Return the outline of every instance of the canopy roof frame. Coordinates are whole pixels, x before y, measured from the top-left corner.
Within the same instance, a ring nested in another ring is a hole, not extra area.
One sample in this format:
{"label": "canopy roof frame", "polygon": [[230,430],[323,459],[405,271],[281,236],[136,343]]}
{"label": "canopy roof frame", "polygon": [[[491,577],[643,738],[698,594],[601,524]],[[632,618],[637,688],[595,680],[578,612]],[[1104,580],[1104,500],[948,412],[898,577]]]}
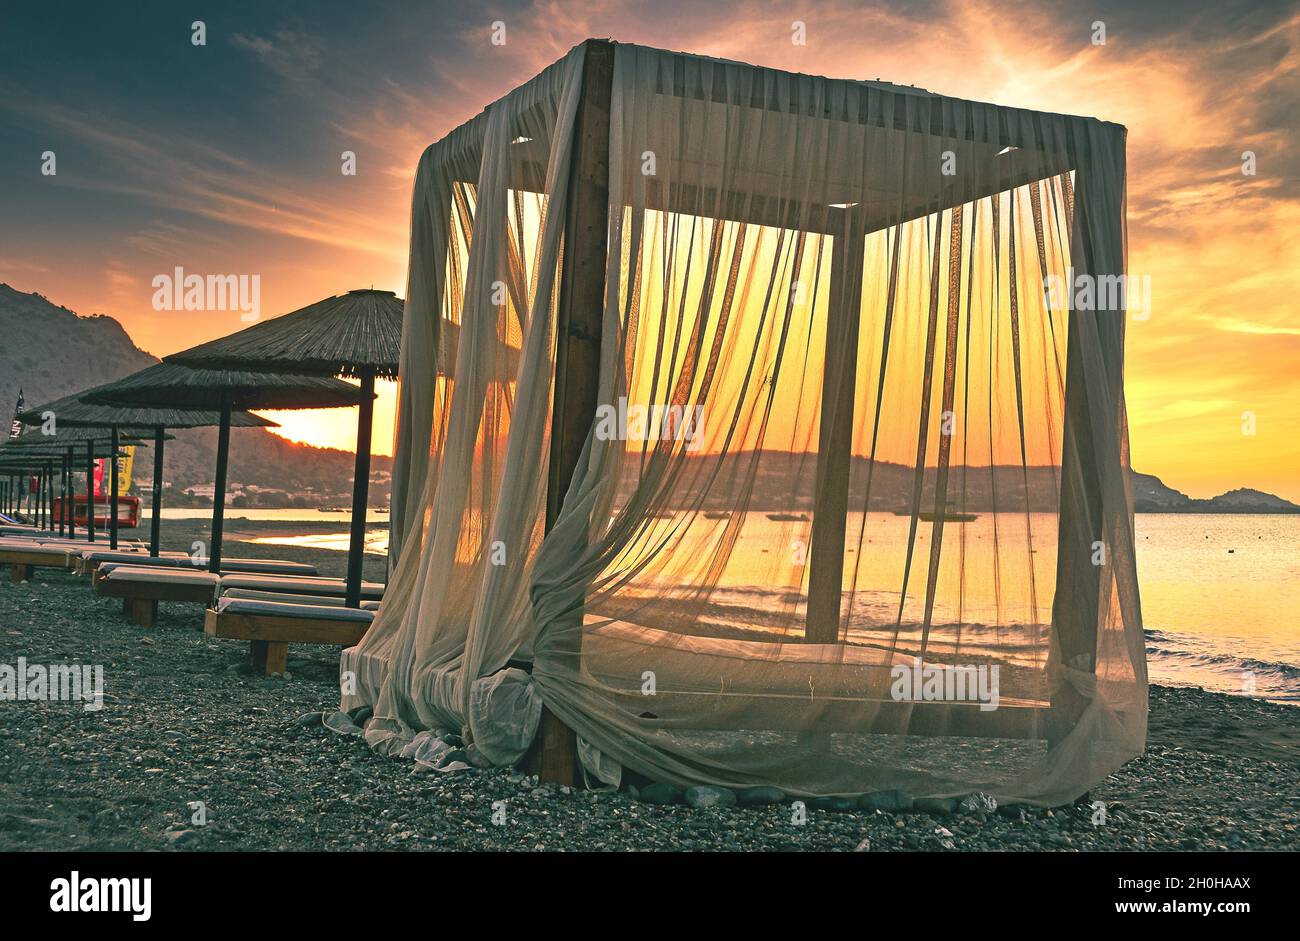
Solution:
{"label": "canopy roof frame", "polygon": [[[798,219],[800,229],[858,243],[865,235],[1056,176],[1074,174],[1075,225],[1123,230],[1122,193],[1107,190],[1088,160],[1091,142],[1103,140],[1122,149],[1126,128],[1107,122],[952,99],[913,89],[867,82],[836,82],[840,107],[810,117],[867,125],[918,137],[929,145],[958,144],[970,158],[952,178],[914,202],[885,207],[863,205],[847,196],[844,204],[806,205],[788,196],[712,191],[716,219],[788,228]],[[608,154],[601,154],[600,140],[608,141],[614,42],[589,38],[584,63],[560,284],[548,528],[578,456],[576,452],[593,421],[600,354],[600,303],[604,290],[606,226],[574,223],[579,217],[589,221],[591,201],[604,193],[610,205],[621,201],[609,191]],[[1104,493],[1097,468],[1118,456],[1118,442],[1106,441],[1107,453],[1064,454],[1062,465],[1076,463],[1082,472],[1062,476],[1057,579],[1052,628],[1063,662],[1085,674],[1094,670],[1100,572],[1079,581],[1077,556],[1102,538],[1102,504],[1113,497]],[[1123,319],[1071,310],[1067,339],[1066,422],[1080,428],[1100,428],[1109,420],[1098,405],[1113,402],[1122,383]],[[851,380],[845,398],[850,407],[835,409],[837,428],[824,428],[818,466],[816,507],[842,507],[853,417]],[[444,166],[456,183],[476,184],[487,109],[428,147],[420,163]],[[576,766],[576,736],[545,709],[531,764],[547,780],[573,784]],[[550,147],[547,140],[516,140],[512,154],[512,188],[540,192]],[[810,581],[838,584],[844,538],[842,518],[838,540],[814,537]],[[689,187],[706,188],[707,183],[659,185],[647,182],[645,206],[670,212],[702,201]],[[1058,741],[1072,729],[1084,705],[1077,690],[1066,688],[1053,695],[1049,737]],[[1078,361],[1083,330],[1099,339],[1106,389],[1083,388]],[[830,345],[856,336],[857,303],[831,315],[841,327],[827,331],[827,368],[838,359]],[[699,103],[725,103],[719,82],[714,95],[686,87],[683,72],[674,87],[658,93]],[[1076,258],[1077,269],[1105,275],[1115,258]],[[826,638],[825,627],[815,628],[812,620],[829,616],[810,605],[808,639]],[[776,102],[756,96],[748,106],[789,113]],[[723,60],[706,60],[718,68],[752,68]],[[1064,138],[1053,135],[1064,117]],[[836,264],[831,279],[846,277]],[[837,631],[840,612],[829,614]]]}

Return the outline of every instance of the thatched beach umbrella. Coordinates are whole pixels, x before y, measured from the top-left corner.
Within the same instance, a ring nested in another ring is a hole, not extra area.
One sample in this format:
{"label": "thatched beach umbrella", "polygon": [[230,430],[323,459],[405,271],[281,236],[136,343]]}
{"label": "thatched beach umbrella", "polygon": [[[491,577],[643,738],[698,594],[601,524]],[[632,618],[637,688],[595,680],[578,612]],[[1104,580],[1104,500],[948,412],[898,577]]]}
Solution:
{"label": "thatched beach umbrella", "polygon": [[[351,377],[359,379],[363,397],[359,413],[345,605],[359,608],[370,468],[375,378],[397,379],[405,302],[390,291],[359,289],[319,301],[293,312],[261,322],[239,332],[166,357],[167,362],[202,368],[250,369],[289,373]],[[459,325],[443,319],[439,325],[440,355],[438,373],[452,379],[459,340]],[[495,357],[493,362],[503,362],[501,381],[511,381],[517,372],[520,349],[507,346],[502,357]]]}
{"label": "thatched beach umbrella", "polygon": [[47,499],[46,490],[52,488],[53,466],[58,455],[28,448],[15,449],[7,453],[0,447],[0,512],[8,513],[22,510],[22,489],[20,479],[35,475],[37,482],[37,488],[28,494],[35,499],[36,526],[48,523],[52,509]]}
{"label": "thatched beach umbrella", "polygon": [[392,291],[355,290],[323,300],[288,314],[264,321],[239,332],[166,357],[165,361],[194,367],[250,369],[327,376],[343,375],[358,378],[361,386],[345,605],[359,608],[370,463],[375,378],[395,378],[398,372],[404,303]]}
{"label": "thatched beach umbrella", "polygon": [[[84,445],[85,459],[88,541],[95,541],[95,505],[93,495],[93,466],[96,458],[111,457],[115,477],[116,459],[121,440],[111,429],[87,427],[54,428],[53,433],[48,434],[43,430],[28,430],[16,438],[9,440],[0,454],[30,459],[44,457],[51,462],[56,456],[64,460],[65,499],[64,506],[70,526],[75,526],[75,516],[72,511],[72,494],[70,476],[74,468],[74,449]],[[144,446],[139,437],[143,430],[132,427],[125,430],[130,436],[126,443]],[[115,530],[115,521],[110,521],[110,529]]]}
{"label": "thatched beach umbrella", "polygon": [[217,462],[214,495],[209,570],[219,572],[224,518],[224,501],[227,472],[230,430],[233,411],[259,408],[282,409],[344,407],[357,404],[360,396],[356,388],[333,377],[299,376],[218,369],[194,369],[165,362],[148,368],[82,396],[83,401],[92,404],[135,407],[165,407],[208,410],[215,409],[219,413]]}
{"label": "thatched beach umbrella", "polygon": [[[117,429],[123,426],[147,426],[153,429],[154,464],[151,518],[150,555],[156,557],[160,551],[160,521],[165,432],[167,428],[189,428],[220,425],[220,413],[216,411],[162,408],[118,407],[93,404],[83,401],[82,397],[99,391],[103,386],[82,391],[19,414],[18,420],[30,424],[43,424],[47,415],[52,416],[56,425]],[[117,539],[118,487],[116,467],[113,463],[110,495],[111,545],[116,549]],[[231,415],[231,427],[276,427],[276,422],[239,410]]]}

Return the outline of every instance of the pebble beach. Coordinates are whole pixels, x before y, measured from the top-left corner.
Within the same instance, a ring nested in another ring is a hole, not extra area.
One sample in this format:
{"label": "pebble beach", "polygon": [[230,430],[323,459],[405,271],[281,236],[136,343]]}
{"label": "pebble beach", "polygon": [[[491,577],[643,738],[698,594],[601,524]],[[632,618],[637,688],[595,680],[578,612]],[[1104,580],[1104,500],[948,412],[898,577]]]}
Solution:
{"label": "pebble beach", "polygon": [[[96,598],[85,579],[60,570],[41,569],[24,585],[0,580],[0,662],[104,664],[104,709],[95,712],[69,702],[0,702],[0,850],[168,851],[261,850],[867,851],[918,850],[1188,851],[1300,849],[1300,707],[1192,689],[1152,686],[1148,751],[1094,788],[1087,804],[1055,809],[967,807],[892,812],[810,806],[803,822],[795,822],[788,803],[706,807],[652,802],[639,795],[556,788],[509,769],[437,773],[371,752],[361,741],[323,729],[319,715],[337,708],[337,648],[291,646],[284,678],[256,676],[246,667],[246,644],[206,637],[198,605],[162,603],[156,628],[130,625],[115,600]],[[327,575],[342,576],[345,556],[337,552],[248,542],[274,532],[311,533],[313,524],[228,521],[226,555],[307,560]],[[164,545],[187,545],[204,534],[198,521],[166,521]],[[367,556],[365,577],[383,579],[383,557]],[[1105,823],[1095,822],[1094,801],[1106,804]]]}

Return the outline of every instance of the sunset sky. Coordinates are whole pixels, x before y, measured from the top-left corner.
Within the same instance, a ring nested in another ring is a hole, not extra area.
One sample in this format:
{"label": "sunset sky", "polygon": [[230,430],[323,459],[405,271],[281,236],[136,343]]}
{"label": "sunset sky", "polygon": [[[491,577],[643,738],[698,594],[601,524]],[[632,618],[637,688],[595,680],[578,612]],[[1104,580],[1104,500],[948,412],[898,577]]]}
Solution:
{"label": "sunset sky", "polygon": [[[580,3],[279,3],[157,4],[10,5],[0,17],[0,280],[83,313],[110,313],[148,351],[160,356],[241,328],[239,313],[153,311],[151,279],[162,272],[261,274],[261,315],[272,316],[356,287],[404,291],[411,184],[421,150],[589,35],[836,77],[886,80],[945,94],[1034,109],[1096,116],[1128,126],[1129,272],[1152,278],[1152,316],[1129,324],[1127,370],[1133,465],[1198,498],[1246,485],[1300,500],[1300,318],[1296,316],[1300,258],[1300,11],[1294,3],[940,3],[619,2],[592,0]],[[354,413],[333,410],[283,418],[289,436],[350,449],[355,435]],[[376,451],[391,450],[391,387],[377,412]],[[340,174],[340,153],[357,154],[357,176]],[[205,20],[207,46],[191,44],[191,22]],[[508,27],[505,46],[489,43],[494,19]],[[806,22],[807,45],[789,41],[794,20]],[[40,173],[44,151],[56,152],[57,174]],[[1257,154],[1257,176],[1240,172],[1246,150]],[[1105,22],[1106,43],[1093,46],[1094,21]],[[1256,435],[1242,434],[1244,412],[1255,414]]]}

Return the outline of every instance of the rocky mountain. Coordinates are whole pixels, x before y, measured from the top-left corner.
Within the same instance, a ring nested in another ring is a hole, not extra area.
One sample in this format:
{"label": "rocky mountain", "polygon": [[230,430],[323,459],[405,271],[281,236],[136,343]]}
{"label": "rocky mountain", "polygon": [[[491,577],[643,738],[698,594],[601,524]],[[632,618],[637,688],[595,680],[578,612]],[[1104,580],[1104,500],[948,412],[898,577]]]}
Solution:
{"label": "rocky mountain", "polygon": [[[118,321],[106,315],[82,316],[35,293],[24,293],[0,282],[0,408],[6,427],[21,388],[28,408],[92,386],[110,382],[158,362],[157,358],[137,347]],[[339,495],[350,495],[354,455],[346,451],[317,448],[295,443],[260,429],[234,429],[231,436],[230,482],[253,486],[241,501],[271,505],[288,503],[288,493],[310,493],[309,502],[338,502]],[[211,486],[214,472],[216,428],[175,430],[176,439],[166,444],[165,478],[174,504],[185,501],[181,493],[190,486]],[[390,459],[376,456],[372,461],[371,503],[387,503]],[[133,475],[137,487],[149,487],[152,476],[152,450],[139,449]]]}
{"label": "rocky mountain", "polygon": [[1248,488],[1239,488],[1217,496],[1208,500],[1190,500],[1190,512],[1247,513],[1300,513],[1300,506],[1275,495]]}

